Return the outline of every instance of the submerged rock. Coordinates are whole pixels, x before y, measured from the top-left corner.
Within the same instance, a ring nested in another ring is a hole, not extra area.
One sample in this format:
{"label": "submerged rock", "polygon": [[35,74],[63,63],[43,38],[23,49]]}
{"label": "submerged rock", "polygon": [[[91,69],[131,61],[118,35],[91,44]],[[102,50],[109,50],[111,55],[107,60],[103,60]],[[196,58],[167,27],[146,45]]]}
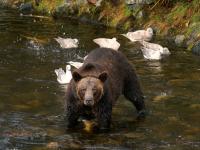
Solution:
{"label": "submerged rock", "polygon": [[5,139],[0,139],[0,150],[6,150],[11,148],[12,146],[12,145],[9,140],[9,138],[3,138]]}
{"label": "submerged rock", "polygon": [[192,50],[193,54],[200,55],[200,41],[198,41],[192,48]]}
{"label": "submerged rock", "polygon": [[185,35],[177,35],[175,38],[175,44],[180,47],[184,46]]}
{"label": "submerged rock", "polygon": [[28,14],[32,13],[33,9],[33,4],[30,2],[28,3],[21,4],[20,8],[18,9],[23,13]]}
{"label": "submerged rock", "polygon": [[47,144],[47,148],[52,149],[58,149],[59,147],[59,146],[58,142],[51,142]]}

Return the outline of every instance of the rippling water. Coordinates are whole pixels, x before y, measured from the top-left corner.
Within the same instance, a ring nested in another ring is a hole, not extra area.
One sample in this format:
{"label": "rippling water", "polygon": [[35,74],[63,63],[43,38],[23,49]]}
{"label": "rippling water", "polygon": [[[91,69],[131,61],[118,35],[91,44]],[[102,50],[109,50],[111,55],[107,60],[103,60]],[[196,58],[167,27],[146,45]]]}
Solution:
{"label": "rippling water", "polygon": [[[20,16],[19,12],[4,9],[0,9],[0,114],[0,150],[10,149],[25,150],[30,149],[37,150],[53,148],[68,149],[117,149],[124,150],[128,149],[149,150],[153,149],[160,150],[200,149],[200,65],[200,61],[199,57],[194,56],[183,49],[173,49],[171,46],[172,55],[161,61],[150,62],[144,60],[138,47],[121,37],[118,32],[113,29],[106,29],[99,26],[93,26],[66,19],[62,21],[49,18],[40,18],[28,16]],[[144,93],[148,110],[148,115],[146,119],[142,121],[136,120],[135,108],[127,101],[122,96],[114,108],[112,126],[111,132],[102,134],[91,134],[80,131],[66,132],[63,117],[63,103],[65,87],[61,86],[57,83],[54,68],[65,67],[67,61],[72,60],[77,60],[78,56],[83,57],[92,49],[97,47],[92,41],[93,38],[100,37],[112,37],[117,36],[121,44],[120,52],[122,50],[135,67],[139,76]],[[54,39],[57,36],[77,38],[80,40],[80,48],[68,50],[61,49]]]}

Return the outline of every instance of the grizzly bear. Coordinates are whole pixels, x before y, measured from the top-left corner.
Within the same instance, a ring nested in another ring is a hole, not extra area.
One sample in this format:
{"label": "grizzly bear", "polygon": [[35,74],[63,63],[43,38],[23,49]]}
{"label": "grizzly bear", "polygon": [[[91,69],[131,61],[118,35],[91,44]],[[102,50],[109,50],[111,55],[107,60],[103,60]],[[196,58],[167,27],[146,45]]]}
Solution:
{"label": "grizzly bear", "polygon": [[119,96],[122,94],[129,100],[133,103],[137,110],[138,114],[143,116],[145,111],[145,107],[143,94],[141,90],[139,82],[134,70],[131,65],[126,58],[121,52],[106,48],[97,48],[90,52],[85,60],[81,68],[75,70],[72,74],[73,77],[68,86],[66,94],[66,117],[68,129],[77,126],[79,117],[85,117],[88,119],[96,119],[99,129],[109,129],[111,121],[112,108]]}

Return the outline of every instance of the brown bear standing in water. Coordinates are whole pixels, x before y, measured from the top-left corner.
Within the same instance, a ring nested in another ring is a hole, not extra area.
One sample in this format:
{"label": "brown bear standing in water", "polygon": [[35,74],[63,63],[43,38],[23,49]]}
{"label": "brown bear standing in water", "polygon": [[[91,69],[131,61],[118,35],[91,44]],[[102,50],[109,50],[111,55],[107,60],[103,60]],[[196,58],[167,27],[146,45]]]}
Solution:
{"label": "brown bear standing in water", "polygon": [[68,128],[72,128],[76,126],[78,122],[78,117],[87,117],[87,119],[96,119],[99,129],[109,129],[111,121],[112,108],[115,103],[120,95],[122,94],[135,105],[139,115],[144,115],[145,109],[143,94],[141,90],[139,82],[137,77],[131,65],[126,58],[121,52],[106,48],[97,48],[89,53],[82,67],[76,70],[72,74],[73,78],[69,84],[66,95],[66,119],[68,124]]}

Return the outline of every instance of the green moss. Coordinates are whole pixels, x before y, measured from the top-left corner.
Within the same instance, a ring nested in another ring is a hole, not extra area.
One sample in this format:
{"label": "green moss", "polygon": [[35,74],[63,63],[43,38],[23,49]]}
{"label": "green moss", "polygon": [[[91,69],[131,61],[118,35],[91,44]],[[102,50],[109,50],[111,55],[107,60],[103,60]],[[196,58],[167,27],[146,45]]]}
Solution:
{"label": "green moss", "polygon": [[200,22],[200,14],[198,13],[196,14],[194,14],[191,19],[191,22]]}
{"label": "green moss", "polygon": [[[193,34],[197,34],[196,36],[198,36],[199,33],[200,35],[200,22],[196,22],[198,23],[194,23],[193,25],[189,26],[189,28],[187,28],[186,33],[186,37],[190,37],[192,33]],[[194,36],[196,35],[192,35]]]}
{"label": "green moss", "polygon": [[156,17],[155,15],[153,19],[157,21],[162,21],[163,20],[160,15],[156,15]]}
{"label": "green moss", "polygon": [[124,8],[124,16],[128,17],[132,15],[132,13],[131,9],[129,9],[126,5]]}
{"label": "green moss", "polygon": [[198,0],[193,0],[192,2],[192,6],[194,9],[194,11],[199,12],[200,12],[200,1]]}
{"label": "green moss", "polygon": [[126,31],[126,30],[130,29],[131,25],[132,25],[131,21],[126,21],[122,27],[122,29]]}
{"label": "green moss", "polygon": [[108,21],[108,26],[112,27],[116,27],[119,21],[117,20],[119,19],[111,19],[111,21]]}
{"label": "green moss", "polygon": [[178,4],[177,5],[177,6],[173,8],[169,14],[168,14],[166,18],[168,23],[173,23],[173,21],[174,21],[178,18],[183,18],[186,14],[189,7],[189,5],[184,3],[180,3]]}
{"label": "green moss", "polygon": [[191,51],[194,45],[194,43],[192,43],[188,45],[187,50],[190,51]]}
{"label": "green moss", "polygon": [[46,0],[42,0],[39,5],[40,6],[35,6],[35,9],[39,12],[50,14],[54,12],[56,9],[56,8],[65,3],[65,1],[63,0],[56,0],[52,1]]}

